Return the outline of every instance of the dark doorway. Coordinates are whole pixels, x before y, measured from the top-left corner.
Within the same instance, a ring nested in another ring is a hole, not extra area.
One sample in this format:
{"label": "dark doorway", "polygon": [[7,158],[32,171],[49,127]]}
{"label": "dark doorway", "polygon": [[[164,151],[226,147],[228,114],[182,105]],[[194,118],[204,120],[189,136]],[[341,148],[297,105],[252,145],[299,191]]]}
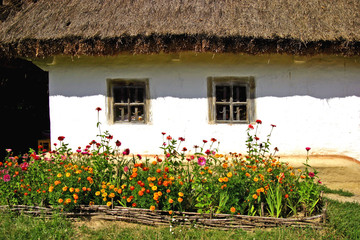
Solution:
{"label": "dark doorway", "polygon": [[0,142],[0,159],[3,160],[6,153],[5,149],[12,149],[15,155],[22,154],[28,152],[30,148],[37,150],[38,146],[38,140],[50,138],[49,102],[48,83],[48,73],[42,70],[30,62],[20,59],[13,60],[0,60],[0,100],[1,124],[0,129],[1,133]]}

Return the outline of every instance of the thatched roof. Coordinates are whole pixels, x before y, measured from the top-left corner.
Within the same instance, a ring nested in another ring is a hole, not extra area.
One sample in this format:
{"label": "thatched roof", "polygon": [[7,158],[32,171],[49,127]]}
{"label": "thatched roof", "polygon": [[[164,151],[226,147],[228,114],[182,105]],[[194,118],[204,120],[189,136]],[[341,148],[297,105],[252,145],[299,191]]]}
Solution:
{"label": "thatched roof", "polygon": [[9,4],[0,7],[0,55],[33,57],[60,54],[83,55],[112,55],[125,52],[140,53],[174,52],[182,51],[239,52],[255,54],[266,53],[315,54],[322,53],[352,55],[360,55],[360,1],[355,0],[197,0],[54,0],[8,0]]}

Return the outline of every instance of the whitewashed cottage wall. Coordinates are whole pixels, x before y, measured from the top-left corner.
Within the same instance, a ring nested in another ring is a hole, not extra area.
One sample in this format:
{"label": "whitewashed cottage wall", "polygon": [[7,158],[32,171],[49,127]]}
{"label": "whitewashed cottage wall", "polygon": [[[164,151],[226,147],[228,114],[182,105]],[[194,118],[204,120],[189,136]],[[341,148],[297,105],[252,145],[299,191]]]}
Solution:
{"label": "whitewashed cottage wall", "polygon": [[[348,58],[331,56],[299,57],[278,55],[256,56],[225,54],[206,54],[184,53],[182,54],[138,55],[123,55],[116,57],[82,57],[78,58],[56,57],[49,62],[39,64],[49,72],[50,114],[52,143],[57,142],[57,136],[65,136],[65,140],[74,150],[79,146],[83,147],[96,137],[97,107],[101,107],[100,117],[102,131],[109,130],[114,137],[122,142],[122,147],[129,148],[134,153],[150,154],[161,153],[159,147],[162,142],[161,131],[176,137],[186,137],[184,145],[190,150],[194,144],[201,145],[203,139],[214,137],[220,141],[220,152],[244,152],[247,124],[208,124],[207,78],[214,76],[253,76],[256,84],[255,117],[263,121],[259,135],[264,139],[270,129],[270,124],[276,124],[272,139],[273,147],[278,146],[282,155],[299,154],[306,154],[305,147],[312,147],[312,154],[340,154],[360,159],[360,57]],[[106,80],[110,78],[148,78],[150,90],[150,122],[146,124],[108,124],[107,117]]]}

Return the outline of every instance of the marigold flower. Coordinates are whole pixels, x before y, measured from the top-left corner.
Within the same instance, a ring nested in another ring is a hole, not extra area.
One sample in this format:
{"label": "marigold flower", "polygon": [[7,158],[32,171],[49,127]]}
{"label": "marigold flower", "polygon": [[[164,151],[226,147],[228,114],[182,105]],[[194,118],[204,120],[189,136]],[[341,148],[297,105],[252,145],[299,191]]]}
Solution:
{"label": "marigold flower", "polygon": [[59,204],[63,203],[64,200],[60,198],[59,200],[58,198],[58,203],[61,203]]}
{"label": "marigold flower", "polygon": [[303,175],[299,176],[303,179],[305,179],[307,177]]}
{"label": "marigold flower", "polygon": [[169,212],[169,215],[172,215],[173,213],[173,211],[171,209]]}
{"label": "marigold flower", "polygon": [[155,210],[155,206],[150,206],[150,210],[153,211]]}
{"label": "marigold flower", "polygon": [[173,199],[170,198],[168,201],[171,205],[173,203]]}
{"label": "marigold flower", "polygon": [[232,173],[230,172],[228,172],[227,175],[228,178],[231,178],[232,177]]}
{"label": "marigold flower", "polygon": [[66,177],[70,177],[71,175],[71,173],[67,172],[65,175]]}
{"label": "marigold flower", "polygon": [[179,192],[178,195],[179,197],[183,197],[185,195],[181,192]]}
{"label": "marigold flower", "polygon": [[287,194],[285,194],[285,198],[288,198],[290,196]]}
{"label": "marigold flower", "polygon": [[113,204],[111,202],[107,202],[106,206],[107,205],[109,207]]}
{"label": "marigold flower", "polygon": [[60,174],[59,172],[57,175],[58,178],[61,178],[62,176],[61,172]]}
{"label": "marigold flower", "polygon": [[98,191],[94,194],[97,196],[99,196],[101,194],[100,191]]}
{"label": "marigold flower", "polygon": [[72,187],[70,188],[69,189],[70,192],[74,192],[74,188]]}
{"label": "marigold flower", "polygon": [[183,199],[179,197],[178,199],[178,203],[179,201],[180,203],[184,200]]}
{"label": "marigold flower", "polygon": [[155,191],[157,190],[157,186],[152,186],[152,190]]}
{"label": "marigold flower", "polygon": [[235,213],[236,211],[235,207],[231,207],[230,210],[231,213]]}
{"label": "marigold flower", "polygon": [[68,187],[66,186],[61,189],[65,192],[66,190],[67,192]]}
{"label": "marigold flower", "polygon": [[253,180],[256,182],[258,182],[258,178],[256,177],[255,176]]}
{"label": "marigold flower", "polygon": [[109,196],[110,198],[114,198],[115,196],[115,194],[114,193],[110,193]]}
{"label": "marigold flower", "polygon": [[76,194],[73,194],[73,198],[76,200],[80,197]]}
{"label": "marigold flower", "polygon": [[223,177],[223,182],[228,182],[228,178],[227,177]]}
{"label": "marigold flower", "polygon": [[69,198],[67,199],[66,200],[65,202],[68,204],[71,203],[72,200]]}
{"label": "marigold flower", "polygon": [[253,197],[252,195],[253,199],[257,199],[258,198],[257,194],[253,194]]}

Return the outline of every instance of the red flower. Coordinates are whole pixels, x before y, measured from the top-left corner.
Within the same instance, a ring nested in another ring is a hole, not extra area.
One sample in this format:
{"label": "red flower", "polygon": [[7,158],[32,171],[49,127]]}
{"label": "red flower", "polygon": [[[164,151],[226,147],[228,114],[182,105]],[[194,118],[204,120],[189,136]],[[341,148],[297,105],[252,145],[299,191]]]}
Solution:
{"label": "red flower", "polygon": [[63,141],[65,137],[63,136],[59,136],[58,139],[59,141]]}
{"label": "red flower", "polygon": [[205,151],[205,154],[209,155],[210,153],[211,155],[211,151],[209,149]]}
{"label": "red flower", "polygon": [[185,147],[181,150],[185,152],[186,150],[187,152],[187,148]]}
{"label": "red flower", "polygon": [[248,129],[254,129],[254,128],[250,123],[248,126]]}
{"label": "red flower", "polygon": [[276,147],[275,146],[274,151],[278,151],[280,150]]}
{"label": "red flower", "polygon": [[136,188],[134,186],[130,186],[130,190],[132,191]]}
{"label": "red flower", "polygon": [[167,136],[167,140],[172,140],[172,138],[169,134],[169,136]]}
{"label": "red flower", "polygon": [[258,141],[260,139],[257,137],[255,137],[255,140]]}
{"label": "red flower", "polygon": [[216,142],[217,140],[215,138],[211,138],[212,143],[213,142]]}
{"label": "red flower", "polygon": [[117,147],[120,147],[121,146],[121,142],[118,140],[115,142]]}
{"label": "red flower", "polygon": [[285,198],[288,198],[290,196],[287,194],[285,194]]}
{"label": "red flower", "polygon": [[179,141],[185,141],[185,138],[181,137],[179,137]]}
{"label": "red flower", "polygon": [[163,132],[160,134],[164,135],[167,133]]}
{"label": "red flower", "polygon": [[308,151],[312,148],[309,147],[304,148],[307,150],[305,151]]}
{"label": "red flower", "polygon": [[127,149],[124,150],[123,155],[129,155],[130,151],[128,147]]}
{"label": "red flower", "polygon": [[203,143],[207,143],[207,140],[203,140]]}
{"label": "red flower", "polygon": [[111,135],[105,137],[108,139],[113,139],[113,136]]}
{"label": "red flower", "polygon": [[271,127],[276,127],[276,125],[272,124],[271,123]]}
{"label": "red flower", "polygon": [[97,107],[96,109],[98,112],[102,110],[100,107]]}
{"label": "red flower", "polygon": [[260,120],[256,120],[257,125],[258,124],[262,124],[262,121]]}
{"label": "red flower", "polygon": [[311,178],[315,177],[315,174],[313,172],[309,172],[308,174]]}

